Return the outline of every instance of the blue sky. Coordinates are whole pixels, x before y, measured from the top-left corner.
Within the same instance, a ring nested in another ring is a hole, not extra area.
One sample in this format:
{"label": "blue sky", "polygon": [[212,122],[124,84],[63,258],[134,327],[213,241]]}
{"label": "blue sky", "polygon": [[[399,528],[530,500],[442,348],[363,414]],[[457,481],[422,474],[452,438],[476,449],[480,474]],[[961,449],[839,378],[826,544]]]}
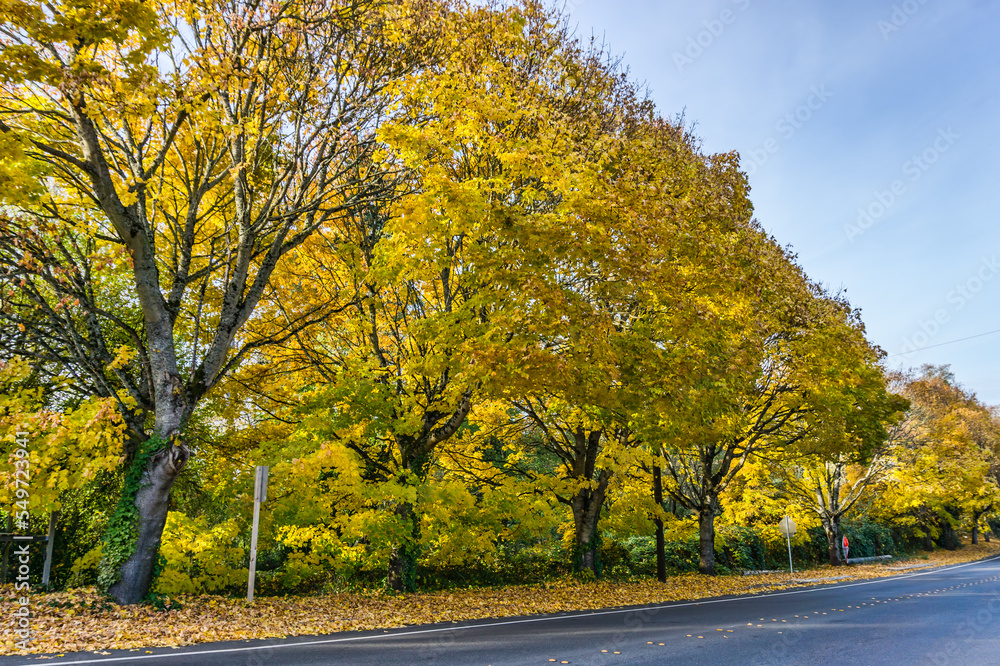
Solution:
{"label": "blue sky", "polygon": [[579,35],[603,38],[611,52],[622,55],[634,78],[646,82],[662,114],[669,116],[684,111],[709,152],[738,150],[750,178],[756,217],[783,244],[790,244],[811,277],[835,288],[844,287],[853,305],[862,309],[870,338],[888,352],[891,367],[950,364],[959,381],[987,403],[1000,405],[1000,332],[953,344],[935,345],[1000,329],[1000,38],[1000,0],[821,1],[817,0],[712,0],[706,1],[568,0],[566,6]]}

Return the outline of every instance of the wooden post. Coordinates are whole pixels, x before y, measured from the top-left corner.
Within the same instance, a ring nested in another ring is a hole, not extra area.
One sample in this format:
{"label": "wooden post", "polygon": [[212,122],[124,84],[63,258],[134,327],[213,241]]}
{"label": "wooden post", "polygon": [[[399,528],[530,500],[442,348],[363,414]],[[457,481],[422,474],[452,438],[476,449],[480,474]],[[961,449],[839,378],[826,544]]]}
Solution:
{"label": "wooden post", "polygon": [[257,466],[255,470],[254,499],[252,530],[247,597],[247,602],[253,602],[256,565],[257,543],[260,506],[261,502],[266,501],[266,489],[268,470],[268,466]]}
{"label": "wooden post", "polygon": [[50,577],[51,565],[53,556],[56,524],[59,513],[58,511],[50,512],[50,517],[48,529],[45,559],[43,567],[42,584],[48,585]]}
{"label": "wooden post", "polygon": [[[3,546],[2,557],[2,567],[0,567],[0,584],[6,583],[8,568],[10,550],[12,543],[10,542],[5,542]],[[6,533],[13,533],[13,510],[7,513],[6,526]]]}

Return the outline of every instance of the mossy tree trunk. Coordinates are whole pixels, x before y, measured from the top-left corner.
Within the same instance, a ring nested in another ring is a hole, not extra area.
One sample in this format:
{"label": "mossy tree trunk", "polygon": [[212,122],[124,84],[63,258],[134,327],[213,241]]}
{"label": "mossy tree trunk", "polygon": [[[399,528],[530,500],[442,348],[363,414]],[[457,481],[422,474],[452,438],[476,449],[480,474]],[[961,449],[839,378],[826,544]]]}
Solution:
{"label": "mossy tree trunk", "polygon": [[[134,544],[131,555],[119,566],[119,580],[108,588],[108,592],[121,604],[134,604],[142,600],[150,591],[161,539],[167,516],[170,489],[189,458],[188,448],[182,443],[176,442],[154,452],[149,458],[138,487],[134,493],[135,524],[134,529]],[[106,547],[114,543],[106,541]],[[128,494],[122,501],[128,501]]]}
{"label": "mossy tree trunk", "polygon": [[416,590],[416,574],[419,552],[419,527],[418,518],[411,503],[405,502],[398,505],[395,509],[396,516],[403,521],[409,532],[406,538],[393,546],[388,567],[387,583],[389,588],[397,592],[411,592]]}
{"label": "mossy tree trunk", "polygon": [[[596,577],[599,573],[599,542],[598,525],[599,517],[605,501],[607,488],[611,477],[610,471],[603,470],[598,473],[595,487],[581,487],[570,500],[574,521],[574,539],[575,549],[574,568],[580,571],[589,571]],[[600,431],[594,437],[600,438]]]}

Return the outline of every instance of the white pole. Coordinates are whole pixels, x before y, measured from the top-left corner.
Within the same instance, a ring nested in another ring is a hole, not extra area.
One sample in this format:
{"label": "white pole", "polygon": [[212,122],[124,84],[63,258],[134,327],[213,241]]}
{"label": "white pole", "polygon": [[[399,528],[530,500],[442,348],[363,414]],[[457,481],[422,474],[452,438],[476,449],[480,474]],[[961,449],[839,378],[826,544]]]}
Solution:
{"label": "white pole", "polygon": [[786,531],[786,543],[787,541],[789,559],[790,573],[794,573],[792,555],[790,544],[790,531],[788,528],[789,526],[788,517],[786,514]]}
{"label": "white pole", "polygon": [[259,517],[261,497],[261,486],[262,468],[258,465],[255,470],[254,497],[254,503],[250,554],[247,601],[252,603],[254,595],[254,588]]}

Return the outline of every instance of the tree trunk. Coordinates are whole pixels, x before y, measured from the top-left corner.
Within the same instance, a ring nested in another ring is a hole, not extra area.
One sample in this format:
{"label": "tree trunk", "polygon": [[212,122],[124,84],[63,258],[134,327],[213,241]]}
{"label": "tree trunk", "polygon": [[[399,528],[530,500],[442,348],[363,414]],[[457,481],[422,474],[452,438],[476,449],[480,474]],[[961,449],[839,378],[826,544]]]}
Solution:
{"label": "tree trunk", "polygon": [[574,567],[579,571],[589,570],[596,576],[598,572],[598,563],[597,550],[598,546],[596,517],[592,518],[586,516],[576,521],[575,548],[576,549]]}
{"label": "tree trunk", "polygon": [[948,550],[956,550],[959,543],[956,531],[949,521],[945,521],[941,537],[941,545]]}
{"label": "tree trunk", "polygon": [[971,544],[978,544],[979,528],[978,521],[983,512],[973,512],[972,520],[971,539]]}
{"label": "tree trunk", "polygon": [[956,550],[959,545],[959,541],[955,526],[956,520],[959,514],[959,510],[952,508],[946,508],[947,514],[942,522],[942,531],[940,543],[946,550]]}
{"label": "tree trunk", "polygon": [[698,512],[699,528],[699,570],[701,574],[715,575],[715,557],[714,548],[715,530],[714,526],[715,510],[715,502],[713,498],[708,507],[704,507]]}
{"label": "tree trunk", "polygon": [[[666,569],[664,523],[658,512],[654,520],[656,531],[656,562],[657,580],[660,582],[666,582]],[[661,511],[663,502],[661,469],[658,461],[653,469],[653,479],[654,501],[657,507],[658,511]]]}
{"label": "tree trunk", "polygon": [[405,502],[398,505],[395,510],[396,515],[401,519],[409,522],[409,538],[403,543],[394,546],[390,555],[387,581],[390,588],[397,592],[412,592],[416,590],[416,568],[418,556],[418,549],[417,542],[419,535],[418,520],[411,503]]}
{"label": "tree trunk", "polygon": [[398,544],[391,550],[388,572],[388,585],[394,592],[412,592],[416,590],[416,571],[417,555],[415,547],[411,544]]}
{"label": "tree trunk", "polygon": [[579,571],[590,570],[596,577],[599,573],[598,551],[598,522],[605,498],[606,490],[611,474],[606,470],[601,470],[596,488],[583,487],[573,497],[571,503],[574,518],[575,538],[574,568]]}
{"label": "tree trunk", "polygon": [[589,570],[596,578],[598,571],[598,556],[597,551],[598,545],[596,535],[592,532],[588,535],[583,535],[585,539],[577,543],[579,555],[579,571]]}
{"label": "tree trunk", "polygon": [[186,464],[190,454],[185,444],[175,442],[172,446],[153,455],[148,464],[135,498],[135,505],[138,515],[135,546],[132,554],[121,567],[119,580],[107,590],[122,605],[139,603],[149,592],[162,534],[167,516],[169,492],[177,476]]}
{"label": "tree trunk", "polygon": [[839,520],[832,519],[827,517],[822,517],[822,523],[828,542],[828,554],[829,564],[833,566],[839,566],[843,564],[840,554],[839,527]]}

